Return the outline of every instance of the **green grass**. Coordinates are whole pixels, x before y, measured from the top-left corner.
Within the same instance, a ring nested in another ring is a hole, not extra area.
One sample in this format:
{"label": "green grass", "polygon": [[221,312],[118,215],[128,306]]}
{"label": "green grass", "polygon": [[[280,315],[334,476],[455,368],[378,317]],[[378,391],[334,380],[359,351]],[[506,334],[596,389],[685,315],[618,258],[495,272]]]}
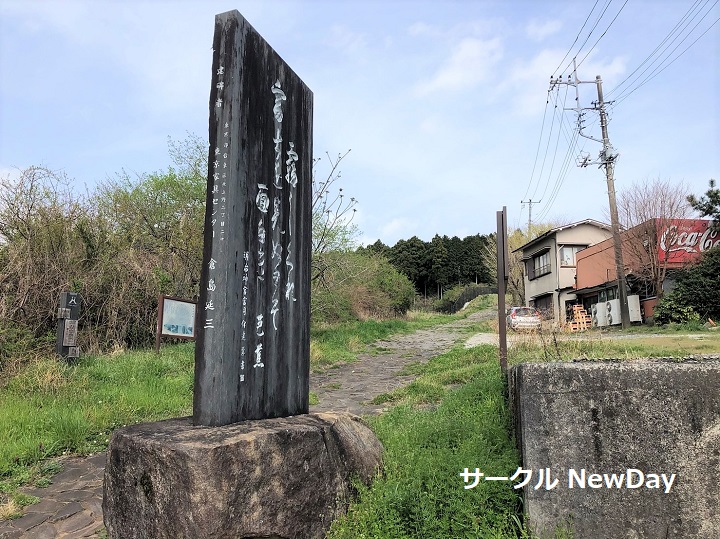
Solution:
{"label": "green grass", "polygon": [[629,338],[618,338],[621,333],[594,330],[571,336],[565,334],[555,335],[549,332],[538,334],[528,334],[524,339],[520,339],[512,343],[508,350],[508,360],[511,365],[526,362],[565,361],[576,359],[601,359],[606,358],[632,360],[650,357],[669,357],[682,358],[691,355],[720,353],[720,333],[713,331],[695,332],[692,336],[670,329],[661,332],[645,330],[639,330],[629,333]]}
{"label": "green grass", "polygon": [[[99,357],[85,356],[75,366],[52,358],[32,361],[0,385],[0,495],[0,504],[12,502],[17,506],[31,503],[17,492],[17,486],[27,484],[44,486],[54,471],[46,466],[49,458],[65,454],[87,454],[105,449],[113,429],[135,423],[188,415],[192,413],[194,346],[191,342],[178,345],[163,347],[160,354],[149,351],[139,351]],[[350,323],[334,327],[313,328],[311,342],[316,357],[313,366],[326,366],[352,360],[370,343],[398,332],[407,332],[457,318],[440,315],[416,314],[407,320],[369,321]],[[317,403],[317,395],[311,394],[311,403]]]}
{"label": "green grass", "polygon": [[420,376],[407,387],[385,395],[386,402],[391,401],[398,404],[381,416],[370,418],[369,422],[385,447],[383,474],[369,487],[358,485],[360,499],[351,505],[347,516],[334,524],[329,535],[330,539],[359,538],[433,538],[520,538],[524,532],[519,520],[520,496],[510,482],[482,482],[475,488],[466,490],[459,474],[465,468],[478,468],[488,475],[510,476],[519,467],[519,457],[509,433],[509,419],[503,396],[503,386],[495,347],[480,346],[467,350],[457,348],[424,364],[415,364],[407,370]]}
{"label": "green grass", "polygon": [[190,414],[192,405],[193,365],[192,343],[164,348],[159,356],[152,352],[134,352],[105,357],[85,357],[74,366],[52,359],[37,361],[6,382],[0,391],[0,430],[4,437],[0,446],[0,491],[17,505],[26,505],[16,488],[23,484],[45,485],[49,476],[58,471],[53,464],[43,459],[63,454],[86,454],[105,449],[112,430],[118,426]]}

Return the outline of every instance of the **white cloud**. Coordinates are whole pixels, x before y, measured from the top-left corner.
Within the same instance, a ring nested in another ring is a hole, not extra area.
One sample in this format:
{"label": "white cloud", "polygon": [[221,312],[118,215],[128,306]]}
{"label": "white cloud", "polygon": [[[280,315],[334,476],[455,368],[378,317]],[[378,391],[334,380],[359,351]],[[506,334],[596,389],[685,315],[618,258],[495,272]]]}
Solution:
{"label": "white cloud", "polygon": [[[512,101],[514,112],[524,116],[542,114],[548,94],[550,76],[558,66],[564,55],[559,49],[544,49],[528,60],[520,61],[514,64],[498,89],[505,94],[513,95]],[[613,58],[594,59],[597,53],[592,53],[578,69],[578,76],[580,80],[593,82],[596,75],[600,74],[608,88],[615,84],[626,71],[626,58],[621,56]],[[579,90],[581,102],[586,106],[597,97],[594,89],[589,88],[589,85],[581,85]],[[575,89],[567,86],[567,107],[574,106]],[[565,98],[564,86],[560,93],[561,100]]]}
{"label": "white cloud", "polygon": [[558,20],[550,20],[542,22],[533,19],[526,27],[525,31],[528,37],[533,40],[539,42],[543,40],[547,37],[558,32],[562,27],[562,22]]}
{"label": "white cloud", "polygon": [[330,36],[328,40],[328,44],[341,50],[345,53],[352,56],[364,53],[367,49],[368,45],[368,41],[365,35],[361,33],[352,31],[347,27],[343,25],[333,25],[330,32]]}
{"label": "white cloud", "polygon": [[412,36],[425,36],[436,37],[442,34],[441,33],[438,28],[423,22],[418,22],[411,25],[408,29],[408,34]]}
{"label": "white cloud", "polygon": [[500,90],[506,93],[511,92],[514,97],[511,102],[516,113],[527,116],[542,113],[548,93],[550,76],[562,58],[563,53],[558,50],[544,49],[528,60],[517,62],[503,80]]}
{"label": "white cloud", "polygon": [[445,63],[436,73],[432,79],[416,86],[416,90],[420,95],[424,95],[440,91],[449,91],[466,90],[475,87],[478,83],[487,78],[503,55],[503,48],[499,38],[484,40],[472,37],[468,37],[458,43]]}
{"label": "white cloud", "polygon": [[417,234],[418,224],[416,221],[405,218],[395,218],[380,227],[380,238],[386,238],[385,243],[392,245],[400,239],[407,239]]}

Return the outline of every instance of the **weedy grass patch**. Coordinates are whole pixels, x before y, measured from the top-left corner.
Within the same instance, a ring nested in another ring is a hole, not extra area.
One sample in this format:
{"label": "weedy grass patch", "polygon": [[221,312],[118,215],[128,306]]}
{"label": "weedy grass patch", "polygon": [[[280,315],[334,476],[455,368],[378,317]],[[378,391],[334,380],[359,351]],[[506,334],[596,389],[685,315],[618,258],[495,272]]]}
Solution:
{"label": "weedy grass patch", "polygon": [[375,320],[371,319],[327,325],[319,325],[311,327],[311,371],[316,372],[321,372],[340,364],[355,361],[360,353],[382,353],[386,350],[381,346],[370,346],[374,343],[384,340],[394,334],[407,333],[464,318],[482,308],[492,300],[479,298],[476,303],[460,313],[452,315],[419,311],[411,311],[403,318],[384,320]]}
{"label": "weedy grass patch", "polygon": [[17,490],[17,486],[30,483],[40,487],[55,472],[45,459],[64,454],[87,454],[105,449],[112,430],[118,426],[191,414],[192,405],[193,367],[193,345],[188,343],[164,348],[159,355],[150,351],[125,353],[113,356],[83,358],[75,365],[52,359],[39,360],[29,365],[7,381],[0,391],[0,432],[4,433],[0,451],[0,491],[7,497],[7,505],[21,506],[30,503]]}
{"label": "weedy grass patch", "polygon": [[385,402],[395,402],[395,406],[382,415],[367,419],[385,447],[383,472],[369,488],[358,484],[358,501],[350,505],[348,515],[334,524],[329,535],[330,539],[369,538],[386,539],[419,538],[437,539],[476,538],[503,539],[529,537],[521,521],[520,495],[508,481],[481,481],[477,487],[468,490],[459,474],[466,468],[479,468],[488,475],[511,476],[519,466],[519,456],[510,435],[508,411],[503,396],[504,388],[495,347],[485,345],[469,349],[456,348],[423,364],[412,364],[407,371],[420,376],[408,386],[384,395]]}
{"label": "weedy grass patch", "polygon": [[513,336],[508,352],[508,360],[512,365],[525,362],[566,361],[577,359],[601,359],[606,358],[628,360],[633,360],[651,357],[672,357],[681,358],[693,355],[720,353],[720,334],[716,331],[700,331],[692,333],[680,333],[671,328],[666,328],[659,332],[648,329],[625,332],[607,332],[594,330],[572,335],[551,332],[531,333]]}

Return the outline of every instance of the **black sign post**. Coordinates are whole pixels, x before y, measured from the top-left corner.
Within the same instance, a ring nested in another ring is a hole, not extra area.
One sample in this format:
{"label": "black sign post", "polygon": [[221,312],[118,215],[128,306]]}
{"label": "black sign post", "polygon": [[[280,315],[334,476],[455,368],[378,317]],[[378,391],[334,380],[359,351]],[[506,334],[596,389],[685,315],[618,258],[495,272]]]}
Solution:
{"label": "black sign post", "polygon": [[63,292],[61,295],[57,315],[58,320],[56,334],[56,350],[57,354],[65,358],[79,358],[79,347],[77,343],[78,331],[78,323],[81,299],[78,293],[71,292]]}
{"label": "black sign post", "polygon": [[199,425],[225,425],[249,419],[263,419],[308,413],[309,407],[309,348],[312,138],[312,92],[246,20],[236,10],[216,15],[210,105],[210,143],[205,222],[203,264],[198,307],[193,421]]}

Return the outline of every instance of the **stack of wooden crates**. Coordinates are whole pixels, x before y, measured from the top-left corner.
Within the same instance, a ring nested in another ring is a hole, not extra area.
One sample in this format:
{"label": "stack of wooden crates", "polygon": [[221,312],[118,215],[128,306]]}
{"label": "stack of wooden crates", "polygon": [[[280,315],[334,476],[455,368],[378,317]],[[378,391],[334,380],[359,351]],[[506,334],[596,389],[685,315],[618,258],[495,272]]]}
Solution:
{"label": "stack of wooden crates", "polygon": [[568,324],[569,331],[572,332],[586,331],[592,327],[592,318],[581,305],[573,305],[573,319]]}

